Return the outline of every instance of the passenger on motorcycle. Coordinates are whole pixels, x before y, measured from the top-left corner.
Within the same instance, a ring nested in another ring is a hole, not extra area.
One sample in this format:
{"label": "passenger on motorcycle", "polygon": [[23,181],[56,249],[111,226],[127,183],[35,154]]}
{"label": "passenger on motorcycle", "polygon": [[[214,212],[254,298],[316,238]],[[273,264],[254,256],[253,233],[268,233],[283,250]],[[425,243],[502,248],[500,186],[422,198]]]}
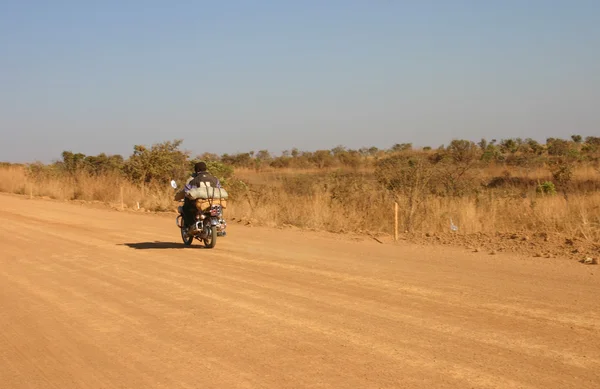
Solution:
{"label": "passenger on motorcycle", "polygon": [[[186,193],[193,188],[198,188],[205,183],[210,183],[210,186],[217,188],[221,188],[219,180],[214,176],[207,172],[207,166],[205,162],[199,162],[194,165],[194,172],[185,184],[184,190]],[[184,200],[183,211],[184,209],[184,224],[186,227],[192,225],[194,221],[193,219],[196,209],[195,203],[186,196]]]}

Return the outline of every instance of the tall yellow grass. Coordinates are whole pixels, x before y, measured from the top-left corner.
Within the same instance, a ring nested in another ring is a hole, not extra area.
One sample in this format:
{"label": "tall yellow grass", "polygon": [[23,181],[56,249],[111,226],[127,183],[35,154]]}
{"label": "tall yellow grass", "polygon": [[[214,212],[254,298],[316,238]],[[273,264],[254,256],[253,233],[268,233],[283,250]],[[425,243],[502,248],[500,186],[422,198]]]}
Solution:
{"label": "tall yellow grass", "polygon": [[[417,232],[450,232],[450,222],[459,227],[459,233],[472,233],[521,232],[530,233],[543,232],[577,236],[592,242],[600,242],[600,192],[570,194],[567,201],[562,195],[537,195],[533,186],[524,194],[520,188],[507,195],[506,190],[491,190],[477,197],[444,197],[428,196],[417,211],[415,225]],[[237,176],[254,185],[276,189],[257,199],[252,194],[232,203],[229,212],[237,217],[261,219],[273,225],[283,225],[288,224],[313,229],[340,232],[392,232],[394,227],[394,202],[390,197],[368,194],[358,199],[351,199],[347,202],[331,200],[331,193],[325,191],[306,196],[291,194],[281,189],[281,178],[298,176],[299,171],[290,169],[260,171],[242,170],[237,172]],[[510,175],[540,182],[553,179],[547,169],[519,169],[511,168]],[[574,185],[587,181],[597,181],[600,177],[597,170],[590,166],[584,166],[574,170]],[[507,168],[491,167],[480,171],[477,175],[483,179],[505,175]],[[407,206],[405,199],[400,199],[400,227],[404,226],[406,218],[403,211]],[[310,176],[325,173],[318,170],[302,170],[301,174]]]}
{"label": "tall yellow grass", "polygon": [[135,209],[140,208],[156,211],[167,211],[177,208],[172,200],[173,194],[172,188],[167,184],[163,186],[153,185],[146,187],[137,186],[117,175],[90,176],[82,173],[71,176],[33,178],[28,177],[23,167],[0,168],[0,192],[30,195],[37,197],[46,197],[59,200],[73,200],[94,201],[121,206],[121,192],[123,196],[124,207]]}
{"label": "tall yellow grass", "polygon": [[[548,196],[538,196],[533,192],[523,196],[502,196],[492,190],[477,197],[427,197],[416,213],[415,228],[417,232],[450,232],[450,220],[459,227],[459,233],[530,232],[554,232],[583,238],[591,242],[600,242],[600,192],[571,194],[567,201],[562,195]],[[271,189],[267,191],[251,191],[241,194],[231,201],[226,211],[226,218],[251,219],[269,225],[292,225],[305,228],[338,232],[393,232],[394,202],[387,196],[374,193],[355,196],[347,201],[343,198],[332,200],[330,191],[324,190],[308,194],[294,193],[281,189],[281,175],[294,176],[294,171],[260,173],[247,171],[241,173],[247,182]],[[125,207],[137,209],[138,204],[142,208],[154,211],[174,210],[178,204],[172,200],[173,192],[168,183],[141,188],[116,175],[93,177],[83,174],[72,177],[59,177],[31,180],[21,167],[0,168],[0,191],[4,192],[47,197],[63,200],[75,200],[95,201],[120,206],[122,189]],[[577,172],[579,179],[597,179],[597,172],[585,169]],[[541,171],[524,172],[530,178],[545,179],[548,174]],[[400,225],[404,225],[406,204],[400,199]]]}
{"label": "tall yellow grass", "polygon": [[[431,196],[424,201],[417,212],[415,226],[417,232],[450,232],[451,223],[459,227],[459,233],[536,232],[558,233],[573,236],[578,236],[592,242],[600,242],[600,193],[570,196],[567,202],[562,195],[548,196],[536,199],[517,199],[488,197],[483,199],[463,198],[440,198]],[[277,197],[253,204],[247,198],[233,203],[227,213],[246,219],[263,220],[272,225],[293,225],[306,228],[339,232],[383,232],[392,233],[394,226],[394,201],[387,199],[383,201],[373,199],[363,207],[352,208],[340,203],[332,203],[326,194],[322,194],[309,197],[301,197],[282,193]],[[400,229],[406,221],[403,210],[407,205],[400,201]]]}

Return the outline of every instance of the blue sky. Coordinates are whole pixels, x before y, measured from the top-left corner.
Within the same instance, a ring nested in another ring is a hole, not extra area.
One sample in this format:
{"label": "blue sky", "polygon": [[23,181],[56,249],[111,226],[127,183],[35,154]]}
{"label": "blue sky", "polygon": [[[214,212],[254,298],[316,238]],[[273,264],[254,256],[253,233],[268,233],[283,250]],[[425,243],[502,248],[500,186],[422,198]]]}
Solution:
{"label": "blue sky", "polygon": [[234,1],[222,2],[133,0],[92,2],[76,1],[0,1],[0,161],[52,161],[65,149],[93,155],[102,152],[130,155],[134,144],[148,144],[182,137],[184,147],[195,154],[207,151],[218,153],[268,149],[276,153],[294,147],[309,150],[343,145],[354,148],[365,146],[388,147],[395,143],[437,146],[455,139],[530,137],[542,140],[549,136],[600,135],[600,2],[583,0],[427,1],[374,0]]}

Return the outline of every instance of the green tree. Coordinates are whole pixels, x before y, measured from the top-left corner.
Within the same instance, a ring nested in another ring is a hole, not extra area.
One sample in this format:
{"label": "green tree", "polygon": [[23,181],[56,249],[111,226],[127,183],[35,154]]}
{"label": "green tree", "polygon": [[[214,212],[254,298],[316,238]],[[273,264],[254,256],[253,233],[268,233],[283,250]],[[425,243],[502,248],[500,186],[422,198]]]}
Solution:
{"label": "green tree", "polygon": [[225,154],[221,157],[221,161],[226,164],[231,165],[235,167],[242,168],[250,168],[254,163],[252,155],[253,155],[253,151],[252,153],[240,153],[233,155]]}
{"label": "green tree", "polygon": [[495,144],[495,140],[492,140],[489,144],[488,143],[484,152],[483,152],[481,156],[481,160],[487,163],[489,163],[502,160],[504,157],[501,152],[499,146]]}
{"label": "green tree", "polygon": [[85,165],[85,158],[86,158],[85,154],[79,153],[74,153],[70,151],[63,151],[61,155],[62,155],[62,161],[58,163],[59,167],[64,171],[69,174],[74,174],[79,171],[83,169]]}
{"label": "green tree", "polygon": [[600,151],[600,137],[589,136],[585,138],[585,142],[582,147],[582,151],[588,153],[596,153],[599,149]]}
{"label": "green tree", "polygon": [[566,156],[569,152],[570,147],[569,146],[569,142],[565,140],[557,138],[548,138],[546,142],[547,150],[549,155],[554,156]]}
{"label": "green tree", "polygon": [[264,161],[269,161],[273,158],[268,150],[259,150],[255,157],[257,159]]}
{"label": "green tree", "polygon": [[544,151],[544,147],[538,142],[535,140],[531,138],[527,138],[526,140],[525,138],[525,143],[528,147],[528,151],[532,153],[537,155],[541,155]]}
{"label": "green tree", "polygon": [[135,145],[133,154],[131,155],[124,168],[126,174],[133,182],[145,184],[153,182],[167,182],[171,179],[182,180],[189,174],[189,167],[188,154],[179,150],[182,140],[174,140],[155,144],[148,148],[142,145]]}
{"label": "green tree", "polygon": [[391,149],[390,151],[394,153],[403,152],[412,150],[412,143],[403,143],[399,144],[394,144]]}
{"label": "green tree", "polygon": [[231,166],[218,161],[206,161],[207,165],[207,171],[211,174],[218,178],[222,185],[226,188],[230,183],[231,179],[233,178],[234,172],[234,168]]}
{"label": "green tree", "polygon": [[91,174],[96,175],[100,175],[112,173],[121,173],[124,165],[124,160],[122,156],[118,155],[113,155],[109,156],[104,153],[102,153],[96,156],[89,156],[85,157],[85,169]]}
{"label": "green tree", "polygon": [[479,158],[479,155],[477,146],[473,141],[454,139],[446,148],[446,154],[454,163],[459,164],[471,164]]}
{"label": "green tree", "polygon": [[502,153],[506,154],[511,153],[515,153],[518,149],[519,145],[517,141],[514,139],[502,139],[500,143],[500,149]]}

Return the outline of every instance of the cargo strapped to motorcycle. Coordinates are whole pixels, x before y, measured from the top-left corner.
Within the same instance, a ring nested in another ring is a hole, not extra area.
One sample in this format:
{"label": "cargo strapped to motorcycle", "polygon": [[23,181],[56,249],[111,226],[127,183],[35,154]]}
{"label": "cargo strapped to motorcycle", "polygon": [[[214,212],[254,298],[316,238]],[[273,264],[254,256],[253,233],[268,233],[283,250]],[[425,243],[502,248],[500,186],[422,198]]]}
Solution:
{"label": "cargo strapped to motorcycle", "polygon": [[202,182],[200,187],[188,190],[186,194],[187,198],[194,202],[198,210],[203,212],[212,207],[218,203],[224,210],[227,206],[227,202],[228,194],[225,189],[217,187],[212,187],[209,182]]}
{"label": "cargo strapped to motorcycle", "polygon": [[212,187],[209,182],[201,182],[202,185],[196,188],[189,189],[187,192],[187,197],[193,200],[200,199],[227,199],[228,195],[227,191],[223,188],[216,187]]}

